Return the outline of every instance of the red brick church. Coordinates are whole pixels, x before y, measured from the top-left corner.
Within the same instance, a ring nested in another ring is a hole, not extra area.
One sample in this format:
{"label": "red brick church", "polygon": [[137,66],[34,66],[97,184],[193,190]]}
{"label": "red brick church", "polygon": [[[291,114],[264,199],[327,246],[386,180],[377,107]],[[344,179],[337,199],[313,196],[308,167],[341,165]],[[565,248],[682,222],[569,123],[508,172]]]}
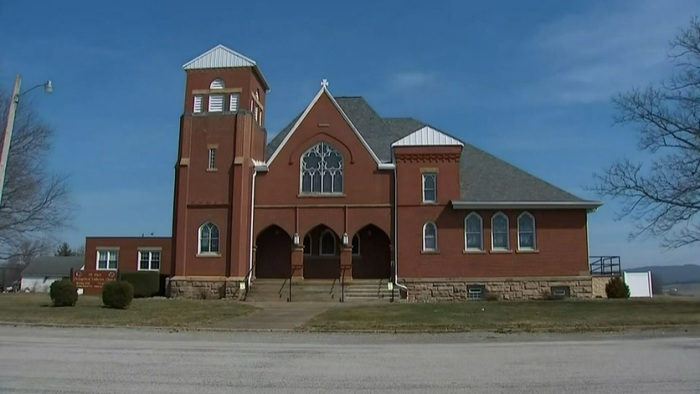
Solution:
{"label": "red brick church", "polygon": [[[256,61],[220,45],[185,64],[186,80],[175,171],[172,242],[165,246],[168,261],[159,261],[158,270],[169,275],[169,294],[176,297],[198,297],[202,291],[221,297],[240,297],[265,286],[324,284],[334,293],[341,287],[351,292],[353,284],[399,289],[407,300],[463,300],[483,297],[489,292],[505,299],[534,298],[551,293],[584,298],[592,296],[588,261],[587,215],[601,204],[576,197],[428,123],[412,118],[386,118],[377,113],[362,96],[333,96],[325,79],[306,107],[269,141],[265,127],[266,97],[270,87]],[[88,239],[88,264],[100,265],[100,248],[118,247],[125,239],[113,238]],[[147,248],[148,238],[133,248]],[[133,263],[140,270],[141,252]]]}

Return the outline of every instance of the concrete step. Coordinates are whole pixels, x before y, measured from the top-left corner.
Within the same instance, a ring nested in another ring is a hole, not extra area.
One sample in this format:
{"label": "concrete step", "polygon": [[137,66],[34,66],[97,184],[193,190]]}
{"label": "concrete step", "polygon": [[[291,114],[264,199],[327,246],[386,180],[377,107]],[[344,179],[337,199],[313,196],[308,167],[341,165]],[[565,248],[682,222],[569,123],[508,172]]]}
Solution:
{"label": "concrete step", "polygon": [[[323,279],[302,279],[294,278],[291,284],[291,301],[317,301],[336,302],[340,300],[341,294],[341,285],[339,280]],[[354,279],[344,284],[344,301],[386,301],[391,299],[392,291],[387,288],[387,279]],[[289,282],[284,279],[266,279],[255,279],[248,294],[247,301],[286,301],[289,297]],[[396,301],[399,295],[398,291],[394,288],[393,295]]]}
{"label": "concrete step", "polygon": [[[382,301],[384,302],[391,299],[392,291],[388,289],[388,279],[365,279],[357,280],[355,279],[346,284],[344,300],[349,302],[356,301],[368,302],[373,301]],[[396,300],[398,294],[394,288],[394,299]]]}
{"label": "concrete step", "polygon": [[[332,301],[338,299],[340,288],[337,280],[311,280],[293,279],[291,283],[291,295],[292,301]],[[282,279],[256,279],[250,289],[247,300],[250,301],[286,301],[289,297],[289,282]]]}

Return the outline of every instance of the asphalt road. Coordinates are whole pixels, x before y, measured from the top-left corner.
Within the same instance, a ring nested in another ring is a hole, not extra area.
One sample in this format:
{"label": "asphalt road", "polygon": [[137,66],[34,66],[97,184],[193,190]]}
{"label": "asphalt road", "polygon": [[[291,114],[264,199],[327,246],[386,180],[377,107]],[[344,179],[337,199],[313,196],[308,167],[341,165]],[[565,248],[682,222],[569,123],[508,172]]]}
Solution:
{"label": "asphalt road", "polygon": [[515,393],[700,393],[700,337],[696,336],[585,335],[581,336],[495,336],[474,334],[408,335],[257,333],[167,332],[115,329],[67,329],[0,326],[0,393],[385,393]]}

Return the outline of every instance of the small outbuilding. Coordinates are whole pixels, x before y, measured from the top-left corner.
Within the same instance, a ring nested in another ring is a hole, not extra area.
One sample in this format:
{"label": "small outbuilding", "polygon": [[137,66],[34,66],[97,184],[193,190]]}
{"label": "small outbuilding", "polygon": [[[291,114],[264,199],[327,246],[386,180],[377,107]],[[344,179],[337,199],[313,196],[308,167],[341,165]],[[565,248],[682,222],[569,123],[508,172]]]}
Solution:
{"label": "small outbuilding", "polygon": [[44,292],[48,292],[51,285],[54,281],[71,278],[71,269],[73,271],[82,269],[84,265],[84,256],[45,256],[36,258],[22,271],[20,291]]}

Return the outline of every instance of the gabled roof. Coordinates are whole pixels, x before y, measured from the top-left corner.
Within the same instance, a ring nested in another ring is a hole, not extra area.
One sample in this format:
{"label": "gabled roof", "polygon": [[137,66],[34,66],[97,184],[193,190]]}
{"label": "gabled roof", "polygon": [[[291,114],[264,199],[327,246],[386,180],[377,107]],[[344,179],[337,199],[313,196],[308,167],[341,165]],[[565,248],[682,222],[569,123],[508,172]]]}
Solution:
{"label": "gabled roof", "polygon": [[[535,176],[503,160],[430,125],[413,118],[383,118],[361,97],[337,97],[336,101],[378,158],[385,163],[392,161],[392,145],[404,140],[415,133],[415,138],[432,135],[439,141],[440,137],[455,144],[463,144],[460,160],[460,200],[456,202],[462,207],[472,206],[476,208],[497,207],[505,207],[512,205],[535,208],[555,207],[570,208],[594,208],[602,204],[598,202],[582,199]],[[301,117],[301,113],[268,144],[267,153],[277,149]]]}
{"label": "gabled roof", "polygon": [[74,271],[81,269],[84,264],[84,256],[43,256],[33,259],[31,262],[22,272],[22,277],[69,277],[70,275],[71,267]]}
{"label": "gabled roof", "polygon": [[439,131],[429,126],[424,126],[411,134],[398,140],[391,145],[392,147],[401,146],[462,146],[465,144],[453,137]]}
{"label": "gabled roof", "polygon": [[255,61],[223,45],[220,44],[215,47],[200,55],[182,66],[184,70],[200,69],[231,68],[246,67],[252,67],[258,75],[263,83],[265,90],[269,90],[269,85],[257,65]]}
{"label": "gabled roof", "polygon": [[[368,142],[356,126],[353,120],[346,113],[342,107],[329,91],[327,87],[327,81],[324,80],[319,91],[303,112],[294,118],[294,120],[289,124],[267,145],[266,152],[266,164],[268,165],[274,160],[285,144],[291,137],[322,95],[326,95],[367,150],[378,165],[382,162],[377,156]],[[359,121],[368,120],[365,118],[354,118]]]}

